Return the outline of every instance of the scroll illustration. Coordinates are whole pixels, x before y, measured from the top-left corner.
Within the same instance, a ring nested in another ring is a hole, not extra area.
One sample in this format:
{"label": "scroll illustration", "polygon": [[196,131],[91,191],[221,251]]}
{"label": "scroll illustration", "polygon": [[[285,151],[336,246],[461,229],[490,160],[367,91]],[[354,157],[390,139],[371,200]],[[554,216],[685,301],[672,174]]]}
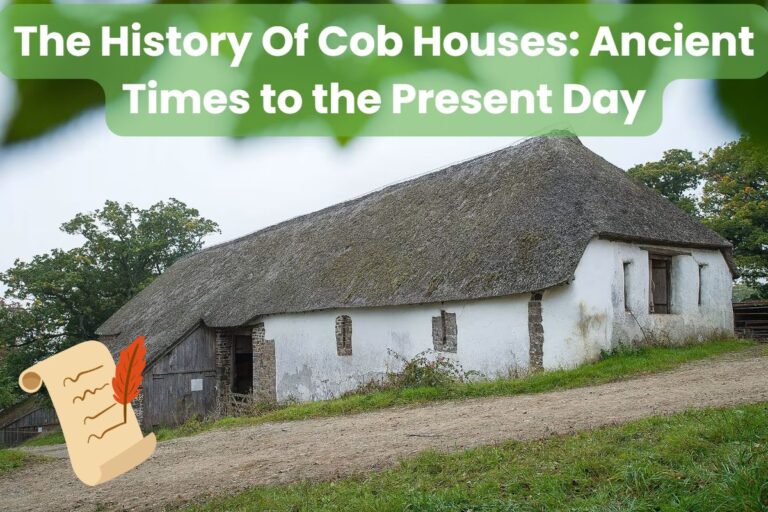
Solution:
{"label": "scroll illustration", "polygon": [[93,486],[106,482],[142,463],[155,451],[156,441],[154,434],[143,436],[130,403],[137,396],[145,361],[146,350],[143,337],[139,337],[120,354],[120,359],[116,368],[107,346],[97,341],[86,341],[51,357],[25,370],[19,377],[20,388],[29,393],[35,393],[45,383],[60,422],[74,472],[83,483]]}

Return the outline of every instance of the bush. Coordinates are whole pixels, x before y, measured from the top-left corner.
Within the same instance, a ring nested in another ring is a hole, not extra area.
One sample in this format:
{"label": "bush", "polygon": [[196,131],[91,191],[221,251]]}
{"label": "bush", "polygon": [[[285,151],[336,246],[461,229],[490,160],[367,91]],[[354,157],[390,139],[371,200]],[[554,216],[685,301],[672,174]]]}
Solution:
{"label": "bush", "polygon": [[465,372],[461,365],[442,354],[436,353],[432,350],[422,351],[409,360],[389,349],[388,354],[402,363],[402,369],[397,373],[388,372],[387,379],[392,387],[399,388],[430,387],[448,387],[455,384],[468,382],[477,372]]}

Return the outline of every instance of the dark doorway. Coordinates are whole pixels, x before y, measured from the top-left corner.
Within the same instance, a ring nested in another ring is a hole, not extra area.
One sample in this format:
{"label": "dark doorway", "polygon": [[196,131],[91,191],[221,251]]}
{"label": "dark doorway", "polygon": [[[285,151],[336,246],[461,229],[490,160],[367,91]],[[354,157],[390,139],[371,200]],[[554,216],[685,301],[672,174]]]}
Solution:
{"label": "dark doorway", "polygon": [[253,354],[252,337],[249,335],[235,335],[233,340],[234,360],[234,374],[232,380],[232,392],[242,394],[251,394],[253,383]]}

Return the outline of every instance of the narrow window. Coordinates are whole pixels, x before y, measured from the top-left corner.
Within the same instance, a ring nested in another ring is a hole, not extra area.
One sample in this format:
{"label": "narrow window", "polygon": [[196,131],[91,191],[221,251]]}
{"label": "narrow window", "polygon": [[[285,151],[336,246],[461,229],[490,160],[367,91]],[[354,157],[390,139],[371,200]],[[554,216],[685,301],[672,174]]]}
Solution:
{"label": "narrow window", "polygon": [[623,284],[624,288],[623,292],[624,304],[625,311],[630,311],[630,299],[631,295],[630,280],[630,270],[631,262],[628,261],[623,263]]}
{"label": "narrow window", "polygon": [[352,321],[350,316],[346,315],[341,315],[336,318],[336,325],[335,330],[336,334],[337,356],[352,356]]}
{"label": "narrow window", "polygon": [[671,258],[662,256],[651,255],[649,258],[650,288],[649,299],[649,308],[651,313],[662,314],[669,314],[671,311],[671,303],[670,299],[672,294],[671,285]]}
{"label": "narrow window", "polygon": [[698,305],[701,306],[703,298],[703,283],[704,267],[706,267],[706,264],[699,264],[698,267]]}
{"label": "narrow window", "polygon": [[457,322],[455,313],[448,313],[443,310],[438,317],[432,317],[432,329],[434,350],[455,353],[457,352]]}

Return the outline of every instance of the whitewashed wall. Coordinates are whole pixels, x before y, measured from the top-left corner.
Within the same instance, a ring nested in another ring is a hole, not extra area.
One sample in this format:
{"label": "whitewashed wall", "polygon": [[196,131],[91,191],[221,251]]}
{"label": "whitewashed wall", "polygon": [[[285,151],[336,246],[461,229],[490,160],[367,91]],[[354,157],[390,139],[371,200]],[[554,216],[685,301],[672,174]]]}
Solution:
{"label": "whitewashed wall", "polygon": [[[389,349],[406,358],[432,348],[432,317],[439,316],[441,308],[457,315],[458,349],[457,354],[447,354],[468,370],[478,371],[490,378],[528,369],[528,304],[530,293],[516,296],[463,302],[396,307],[333,310],[263,317],[267,338],[275,341],[277,399],[319,400],[339,395],[399,367],[397,360],[387,353]],[[675,256],[672,273],[672,315],[648,314],[648,253],[636,245],[594,239],[587,247],[570,283],[544,291],[542,303],[542,320],[544,331],[544,367],[548,369],[576,366],[599,357],[601,351],[643,339],[637,322],[647,331],[672,341],[691,338],[707,338],[719,333],[732,333],[731,276],[720,251],[691,250],[691,256]],[[337,356],[334,319],[343,313],[352,317],[352,356]],[[624,309],[624,261],[631,261],[631,308],[637,321]],[[703,301],[698,305],[698,264],[704,262]]]}
{"label": "whitewashed wall", "polygon": [[602,350],[610,350],[612,310],[611,306],[612,268],[605,246],[606,242],[595,240],[589,243],[578,265],[571,283],[544,291],[542,309],[544,335],[544,369],[550,369],[576,366],[584,362],[597,359]]}
{"label": "whitewashed wall", "polygon": [[[613,261],[613,283],[611,299],[614,314],[611,340],[614,345],[636,341],[652,336],[663,341],[702,340],[720,334],[733,335],[732,288],[732,277],[721,251],[692,249],[685,251],[691,254],[676,256],[672,259],[671,282],[671,314],[651,314],[648,307],[649,283],[648,252],[630,244],[612,243],[605,248],[605,257]],[[629,262],[629,313],[624,306],[624,262]],[[699,305],[699,267],[702,263],[701,285],[702,299]]]}
{"label": "whitewashed wall", "polygon": [[[587,247],[570,284],[551,289],[544,293],[542,308],[544,332],[544,368],[570,367],[598,358],[602,350],[610,350],[621,344],[629,344],[654,339],[666,342],[679,342],[693,339],[701,341],[715,336],[733,334],[733,325],[731,300],[732,288],[732,277],[724,258],[719,250],[674,249],[691,255],[673,256],[671,276],[671,314],[650,314],[649,309],[649,253],[638,245],[604,240],[593,240]],[[629,311],[624,306],[624,262],[629,262]],[[704,264],[702,275],[702,304],[698,305],[699,264]]]}
{"label": "whitewashed wall", "polygon": [[[388,354],[387,348],[406,358],[432,348],[432,316],[439,316],[441,308],[457,315],[458,347],[456,354],[446,354],[459,362],[465,370],[475,370],[492,377],[527,367],[528,359],[527,294],[514,297],[497,298],[480,301],[398,307],[333,310],[296,314],[263,317],[267,339],[275,340],[277,398],[282,401],[292,397],[302,400],[325,399],[353,389],[369,380],[382,377],[387,370],[399,368],[397,360]],[[336,352],[335,319],[341,313],[352,317],[352,356],[338,356]]]}

